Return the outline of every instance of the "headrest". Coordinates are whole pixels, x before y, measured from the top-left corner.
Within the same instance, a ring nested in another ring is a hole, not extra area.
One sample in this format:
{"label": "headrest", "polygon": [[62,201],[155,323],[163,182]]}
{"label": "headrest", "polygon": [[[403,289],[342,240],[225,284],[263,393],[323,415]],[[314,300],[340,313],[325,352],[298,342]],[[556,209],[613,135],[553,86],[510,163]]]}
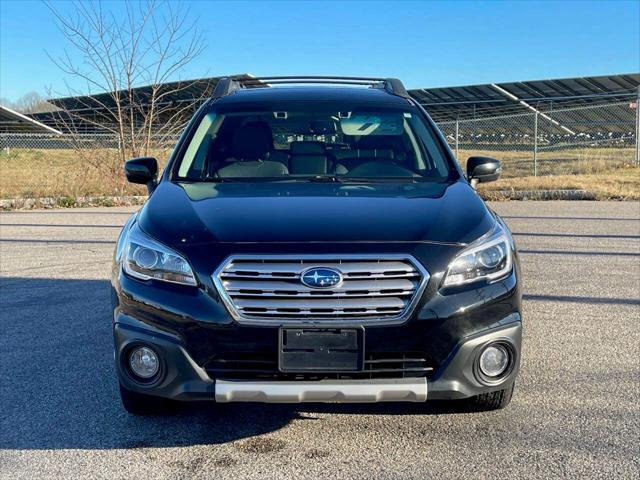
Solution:
{"label": "headrest", "polygon": [[255,121],[247,123],[237,130],[233,136],[232,145],[233,156],[239,160],[254,160],[263,159],[273,146],[273,139],[271,130],[269,126],[266,122]]}
{"label": "headrest", "polygon": [[290,146],[291,154],[294,155],[325,155],[325,149],[323,144],[319,142],[306,142],[301,141],[297,142],[292,142]]}
{"label": "headrest", "polygon": [[334,158],[341,160],[349,160],[362,158],[367,159],[376,158],[392,160],[396,157],[395,152],[391,149],[383,148],[381,149],[362,149],[340,150],[333,150],[330,152]]}
{"label": "headrest", "polygon": [[393,161],[393,151],[389,148],[362,148],[358,150],[358,157],[363,158],[386,158]]}

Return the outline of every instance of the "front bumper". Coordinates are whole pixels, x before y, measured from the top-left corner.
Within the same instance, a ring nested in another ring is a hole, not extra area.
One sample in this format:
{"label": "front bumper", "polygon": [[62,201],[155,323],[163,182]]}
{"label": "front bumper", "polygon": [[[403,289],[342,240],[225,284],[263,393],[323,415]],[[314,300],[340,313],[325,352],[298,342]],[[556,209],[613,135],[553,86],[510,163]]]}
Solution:
{"label": "front bumper", "polygon": [[[215,379],[190,355],[179,336],[139,320],[116,309],[114,329],[116,368],[121,383],[126,389],[178,400],[215,400],[219,402],[251,401],[260,402],[344,402],[420,401],[439,399],[460,399],[505,388],[513,383],[519,369],[522,329],[519,313],[513,313],[493,323],[491,327],[463,338],[457,344],[429,377],[359,380],[304,380],[282,381]],[[498,383],[489,384],[483,381],[476,372],[477,359],[484,346],[495,341],[510,344],[514,353],[513,366],[508,374]],[[162,365],[162,374],[155,383],[144,385],[137,383],[127,372],[124,359],[128,350],[136,344],[150,345],[159,354]]]}
{"label": "front bumper", "polygon": [[[308,401],[422,401],[426,399],[460,399],[507,388],[512,384],[519,370],[521,343],[521,294],[517,256],[514,251],[514,270],[510,275],[496,282],[444,288],[439,287],[449,259],[460,249],[441,245],[420,244],[409,249],[412,256],[425,265],[431,276],[420,301],[406,323],[365,325],[365,354],[373,362],[399,357],[402,371],[389,374],[371,375],[367,372],[344,379],[343,375],[330,376],[290,375],[278,371],[277,358],[280,331],[277,326],[242,325],[231,317],[210,277],[215,259],[204,262],[198,274],[201,284],[198,288],[178,286],[156,281],[138,281],[123,274],[118,262],[114,263],[113,290],[115,357],[119,380],[127,390],[181,400],[253,401],[295,402]],[[513,366],[507,375],[498,383],[486,383],[477,372],[478,355],[486,344],[495,341],[508,344],[513,355]],[[128,349],[137,343],[145,343],[155,349],[161,357],[162,373],[155,382],[141,385],[128,374],[125,359]],[[271,364],[267,377],[228,370],[223,372],[213,362],[235,360],[240,355]],[[408,358],[418,357],[428,372],[423,375],[405,372],[403,361]],[[371,245],[370,249],[384,253],[401,253],[396,245]],[[207,258],[212,251],[204,245],[201,252],[194,247],[189,258]],[[341,246],[341,254],[361,253],[362,245]],[[278,245],[272,253],[290,253],[300,246]],[[216,251],[219,256],[226,258],[231,251]],[[264,245],[245,249],[249,255]]]}

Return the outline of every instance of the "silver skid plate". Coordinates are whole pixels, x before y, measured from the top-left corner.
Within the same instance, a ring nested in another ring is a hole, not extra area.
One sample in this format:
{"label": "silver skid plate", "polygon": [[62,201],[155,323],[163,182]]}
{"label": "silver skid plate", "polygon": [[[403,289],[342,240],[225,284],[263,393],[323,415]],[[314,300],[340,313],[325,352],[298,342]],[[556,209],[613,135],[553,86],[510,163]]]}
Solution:
{"label": "silver skid plate", "polygon": [[424,402],[427,398],[427,381],[423,378],[404,379],[352,380],[292,381],[285,382],[274,381],[215,380],[215,400],[222,403],[235,402],[299,403],[306,402],[366,403],[391,401]]}

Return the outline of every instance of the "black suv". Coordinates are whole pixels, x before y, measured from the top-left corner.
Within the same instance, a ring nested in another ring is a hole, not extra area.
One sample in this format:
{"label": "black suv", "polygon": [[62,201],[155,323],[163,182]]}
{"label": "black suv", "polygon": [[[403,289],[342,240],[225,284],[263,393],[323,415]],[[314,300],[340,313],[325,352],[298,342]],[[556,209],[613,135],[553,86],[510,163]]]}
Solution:
{"label": "black suv", "polygon": [[510,401],[519,367],[521,343],[521,297],[518,256],[507,225],[486,206],[474,189],[476,183],[497,179],[501,162],[487,157],[469,157],[466,178],[443,137],[427,113],[396,79],[325,77],[223,78],[186,128],[159,180],[155,158],[139,158],[126,162],[127,180],[148,185],[150,196],[144,207],[127,222],[117,243],[112,279],[116,368],[124,407],[131,413],[151,413],[181,400],[214,400],[218,402],[340,402],[423,401],[435,399],[469,399],[483,409],[504,408]]}

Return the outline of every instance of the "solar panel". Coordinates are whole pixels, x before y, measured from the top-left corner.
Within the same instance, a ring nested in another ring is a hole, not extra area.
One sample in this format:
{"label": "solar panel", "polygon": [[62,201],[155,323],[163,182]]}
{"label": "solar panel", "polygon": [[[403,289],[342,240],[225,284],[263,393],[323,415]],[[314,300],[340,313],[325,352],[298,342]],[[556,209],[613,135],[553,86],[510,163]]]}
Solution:
{"label": "solar panel", "polygon": [[61,132],[30,117],[3,106],[0,105],[0,133],[47,133],[60,134]]}
{"label": "solar panel", "polygon": [[[436,121],[450,121],[526,113],[531,110],[519,102],[523,101],[541,111],[545,111],[561,108],[568,108],[592,104],[599,104],[629,100],[637,97],[637,90],[640,83],[640,74],[617,75],[502,83],[465,86],[408,90],[410,95],[424,107]],[[507,91],[511,96],[502,93]]]}
{"label": "solar panel", "polygon": [[[557,79],[417,89],[409,90],[409,95],[424,107],[436,122],[443,122],[532,113],[523,102],[542,112],[589,105],[597,105],[615,102],[631,101],[637,98],[640,81],[640,73]],[[210,96],[221,77],[212,77],[164,84],[158,87],[145,86],[118,93],[126,102],[130,97],[138,106],[151,97],[154,88],[162,94],[163,106],[182,105]],[[82,96],[53,99],[48,101],[66,111],[72,111],[76,120],[86,118],[88,130],[99,128],[94,124],[109,116],[104,113],[116,109],[113,95],[107,92],[91,96]],[[38,113],[31,117],[48,124],[54,120],[52,113]],[[232,76],[243,79],[252,78],[248,73]]]}

